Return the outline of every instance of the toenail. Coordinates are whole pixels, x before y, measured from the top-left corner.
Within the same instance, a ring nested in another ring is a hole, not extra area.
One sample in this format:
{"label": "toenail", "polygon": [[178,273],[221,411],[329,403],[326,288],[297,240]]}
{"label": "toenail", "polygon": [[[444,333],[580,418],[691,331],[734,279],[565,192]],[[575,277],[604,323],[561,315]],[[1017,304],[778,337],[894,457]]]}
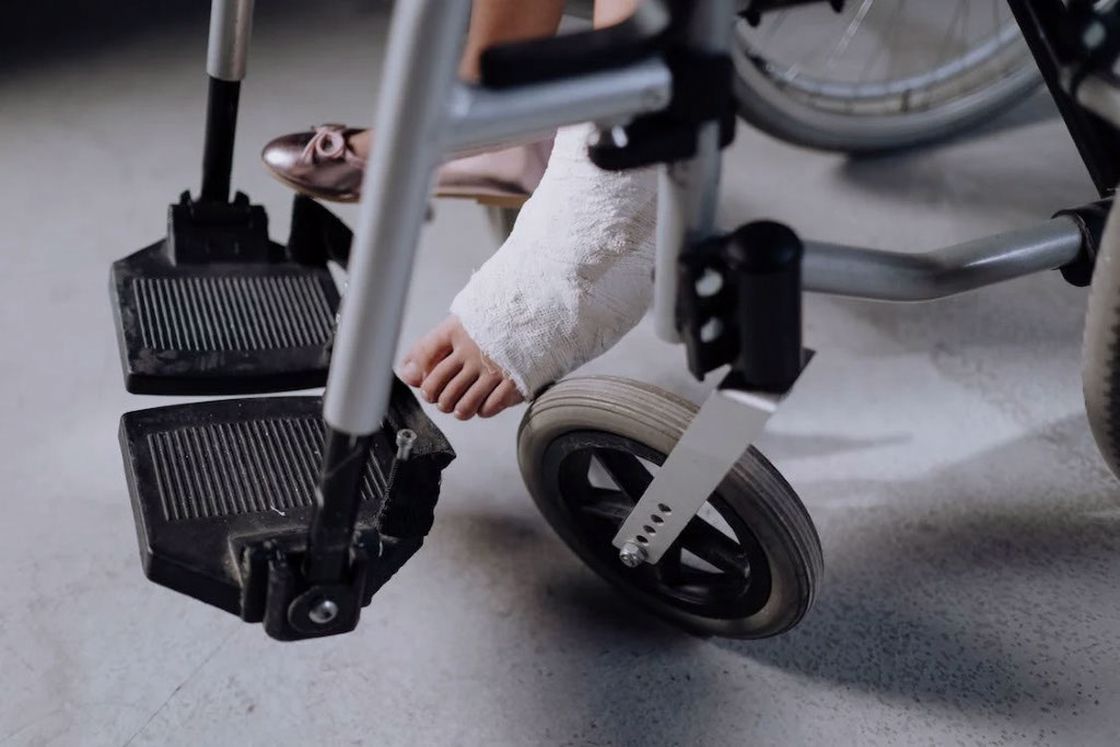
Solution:
{"label": "toenail", "polygon": [[401,370],[401,377],[407,379],[414,379],[420,375],[419,367],[414,362],[410,361],[405,363]]}

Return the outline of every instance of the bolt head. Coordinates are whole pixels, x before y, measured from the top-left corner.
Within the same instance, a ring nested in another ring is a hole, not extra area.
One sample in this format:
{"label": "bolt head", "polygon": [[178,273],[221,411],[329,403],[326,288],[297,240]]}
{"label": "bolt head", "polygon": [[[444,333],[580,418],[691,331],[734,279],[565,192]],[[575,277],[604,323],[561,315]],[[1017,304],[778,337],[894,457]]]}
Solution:
{"label": "bolt head", "polygon": [[402,460],[408,460],[418,437],[416,433],[410,429],[402,429],[397,432],[396,438],[397,452],[397,459]]}
{"label": "bolt head", "polygon": [[309,608],[308,615],[311,621],[319,625],[325,625],[334,620],[337,616],[339,611],[336,603],[329,599],[324,598],[318,601]]}
{"label": "bolt head", "polygon": [[628,568],[636,568],[646,561],[647,554],[645,549],[633,542],[627,541],[620,550],[619,555],[620,562]]}

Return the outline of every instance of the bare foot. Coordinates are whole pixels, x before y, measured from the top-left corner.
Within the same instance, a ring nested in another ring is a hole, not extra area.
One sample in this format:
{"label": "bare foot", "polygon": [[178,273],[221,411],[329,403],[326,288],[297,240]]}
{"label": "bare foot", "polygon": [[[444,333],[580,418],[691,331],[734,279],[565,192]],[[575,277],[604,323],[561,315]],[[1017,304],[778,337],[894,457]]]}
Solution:
{"label": "bare foot", "polygon": [[404,382],[413,387],[418,387],[426,400],[437,405],[442,412],[453,413],[459,420],[466,420],[476,415],[485,418],[491,417],[509,407],[522,402],[523,398],[512,381],[490,362],[467,333],[456,315],[449,315],[444,321],[418,341],[402,360],[399,375]]}

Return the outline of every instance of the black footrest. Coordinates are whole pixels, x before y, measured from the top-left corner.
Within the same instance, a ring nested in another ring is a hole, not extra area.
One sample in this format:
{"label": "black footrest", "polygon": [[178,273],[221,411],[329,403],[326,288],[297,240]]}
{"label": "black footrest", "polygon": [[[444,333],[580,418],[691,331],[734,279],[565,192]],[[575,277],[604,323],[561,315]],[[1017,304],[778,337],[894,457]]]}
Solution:
{"label": "black footrest", "polygon": [[[145,573],[151,580],[255,622],[265,620],[269,633],[279,638],[311,637],[287,629],[286,621],[268,621],[268,590],[274,587],[279,548],[298,555],[305,542],[315,500],[324,431],[319,397],[269,397],[179,405],[126,413],[121,420],[120,437]],[[373,438],[361,485],[362,501],[357,523],[357,534],[368,533],[379,546],[366,548],[358,595],[362,606],[423,542],[438,495],[440,472],[454,457],[449,445],[402,384],[394,390],[393,403],[384,430]],[[383,505],[394,454],[395,433],[405,427],[418,434],[408,465],[413,474],[406,495],[394,491],[390,506]],[[398,516],[421,516],[421,521],[388,521],[395,510]],[[395,535],[383,531],[383,524],[394,527]],[[346,627],[316,634],[343,633]]]}
{"label": "black footrest", "polygon": [[153,394],[241,394],[321,387],[325,384],[339,295],[325,262],[335,248],[326,242],[344,243],[350,233],[331,213],[308,200],[297,204],[292,236],[300,236],[300,245],[287,248],[268,240],[264,211],[240,195],[241,202],[215,206],[191,202],[187,195],[171,209],[168,238],[112,264],[111,287],[126,387],[130,392]]}

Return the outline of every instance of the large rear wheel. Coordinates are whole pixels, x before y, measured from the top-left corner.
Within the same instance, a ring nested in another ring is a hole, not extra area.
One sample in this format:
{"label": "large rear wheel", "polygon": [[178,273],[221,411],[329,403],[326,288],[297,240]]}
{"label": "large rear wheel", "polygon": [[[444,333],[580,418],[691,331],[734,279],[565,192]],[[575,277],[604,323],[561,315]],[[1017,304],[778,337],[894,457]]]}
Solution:
{"label": "large rear wheel", "polygon": [[1110,212],[1098,249],[1089,294],[1083,345],[1083,386],[1087,415],[1095,441],[1102,455],[1115,475],[1120,477],[1120,213],[1114,207]]}
{"label": "large rear wheel", "polygon": [[1037,69],[1004,0],[953,0],[947,3],[924,0],[848,0],[839,15],[824,2],[764,13],[757,28],[743,21],[736,26],[733,50],[739,111],[744,120],[785,141],[816,148],[852,152],[878,151],[901,148],[952,136],[1001,112],[1027,96],[1041,82]]}

